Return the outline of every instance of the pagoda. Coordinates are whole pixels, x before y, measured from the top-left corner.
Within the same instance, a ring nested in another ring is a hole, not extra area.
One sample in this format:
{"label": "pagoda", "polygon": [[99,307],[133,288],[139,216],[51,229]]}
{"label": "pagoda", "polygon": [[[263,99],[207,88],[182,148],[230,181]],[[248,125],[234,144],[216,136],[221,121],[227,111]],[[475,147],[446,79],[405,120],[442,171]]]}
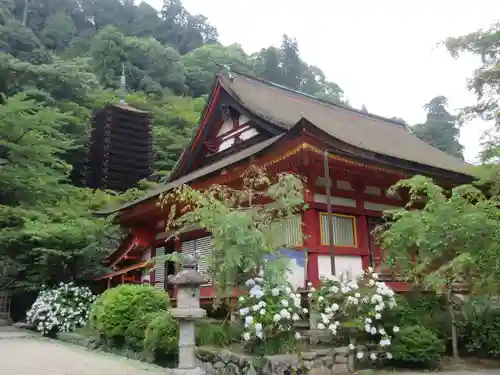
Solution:
{"label": "pagoda", "polygon": [[86,186],[98,189],[110,189],[116,191],[124,191],[134,186],[139,180],[149,177],[153,172],[153,153],[152,120],[151,113],[131,107],[124,101],[125,91],[125,76],[122,70],[121,83],[121,96],[119,104],[109,104],[94,113],[92,119],[92,130],[85,175]]}
{"label": "pagoda", "polygon": [[[404,191],[395,193],[388,189],[398,181],[418,174],[428,176],[445,189],[472,181],[468,164],[431,146],[412,135],[405,125],[393,120],[325,101],[242,73],[223,71],[217,74],[196,132],[164,185],[148,194],[127,204],[97,213],[104,216],[114,215],[116,223],[130,230],[130,236],[108,260],[113,272],[100,277],[112,285],[118,280],[125,280],[137,269],[146,267],[146,259],[175,251],[199,256],[198,271],[210,278],[211,234],[200,228],[183,228],[176,238],[165,232],[164,221],[169,212],[169,204],[158,206],[159,197],[184,184],[201,190],[213,184],[241,186],[243,172],[253,165],[265,168],[271,177],[283,172],[293,172],[306,180],[304,199],[306,206],[301,213],[287,219],[283,235],[292,246],[279,250],[289,258],[292,270],[289,281],[299,289],[304,289],[310,281],[316,287],[322,278],[345,271],[355,274],[369,267],[381,268],[383,254],[370,232],[382,219],[384,210],[404,207],[407,200]],[[148,282],[164,289],[166,275],[176,272],[165,264],[156,264],[153,270],[136,278],[133,282]],[[407,291],[411,285],[398,279],[389,269],[383,280],[396,291]],[[201,287],[202,302],[209,303],[214,294],[209,282]],[[137,260],[134,267],[125,262],[129,256]]]}

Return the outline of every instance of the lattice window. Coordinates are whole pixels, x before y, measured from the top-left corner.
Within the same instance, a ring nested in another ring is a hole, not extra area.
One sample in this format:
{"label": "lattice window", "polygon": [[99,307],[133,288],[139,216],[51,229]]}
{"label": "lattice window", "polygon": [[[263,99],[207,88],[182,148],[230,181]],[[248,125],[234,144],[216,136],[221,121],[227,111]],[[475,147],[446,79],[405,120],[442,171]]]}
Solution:
{"label": "lattice window", "polygon": [[302,227],[301,222],[301,215],[295,215],[280,219],[275,223],[271,224],[275,229],[276,233],[275,242],[276,246],[297,246],[302,245],[303,241]]}
{"label": "lattice window", "polygon": [[[155,267],[154,273],[155,277],[155,287],[163,290],[164,289],[165,277],[165,270],[164,263],[162,262],[156,262]],[[165,248],[163,247],[159,247],[157,248],[156,249],[156,257],[160,257],[165,255]]]}
{"label": "lattice window", "polygon": [[[335,214],[332,214],[332,222],[333,228],[334,244],[338,246],[344,246],[357,247],[357,242],[355,224],[355,217]],[[327,213],[320,213],[321,227],[321,243],[324,245],[329,245],[330,243],[329,218]]]}
{"label": "lattice window", "polygon": [[193,240],[182,242],[181,248],[183,253],[185,253],[194,256],[198,259],[198,271],[209,278],[210,282],[212,277],[211,270],[211,260],[213,249],[211,240],[212,240],[211,236],[206,236]]}

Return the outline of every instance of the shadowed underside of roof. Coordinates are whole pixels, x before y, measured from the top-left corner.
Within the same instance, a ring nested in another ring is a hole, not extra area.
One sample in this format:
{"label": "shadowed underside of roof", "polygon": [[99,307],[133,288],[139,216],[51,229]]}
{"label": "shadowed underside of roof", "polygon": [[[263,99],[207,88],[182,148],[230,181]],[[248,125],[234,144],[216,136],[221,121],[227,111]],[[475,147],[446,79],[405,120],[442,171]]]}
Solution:
{"label": "shadowed underside of roof", "polygon": [[245,108],[266,120],[287,129],[291,128],[302,118],[306,118],[313,124],[326,133],[338,139],[358,148],[408,161],[459,173],[466,173],[468,164],[429,145],[410,133],[403,126],[387,119],[353,110],[340,105],[335,105],[295,91],[267,82],[237,73],[231,73],[231,79],[221,74],[219,78],[221,83]]}

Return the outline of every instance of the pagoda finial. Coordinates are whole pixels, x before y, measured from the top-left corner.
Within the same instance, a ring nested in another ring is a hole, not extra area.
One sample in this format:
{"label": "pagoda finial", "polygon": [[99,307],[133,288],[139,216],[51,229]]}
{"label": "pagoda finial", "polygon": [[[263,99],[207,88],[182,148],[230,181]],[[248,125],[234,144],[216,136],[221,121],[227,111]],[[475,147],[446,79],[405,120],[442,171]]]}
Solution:
{"label": "pagoda finial", "polygon": [[126,90],[126,84],[125,69],[125,65],[122,63],[121,75],[120,80],[120,104],[126,104],[125,100]]}

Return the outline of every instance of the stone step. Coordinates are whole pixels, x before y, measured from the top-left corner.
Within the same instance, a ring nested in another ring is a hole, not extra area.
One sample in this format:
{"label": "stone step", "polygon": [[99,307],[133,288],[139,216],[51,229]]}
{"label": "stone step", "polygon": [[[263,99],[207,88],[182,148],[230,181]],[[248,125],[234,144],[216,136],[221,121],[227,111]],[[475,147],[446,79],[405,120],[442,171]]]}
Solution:
{"label": "stone step", "polygon": [[12,321],[10,319],[6,319],[0,318],[0,327],[12,326],[10,325],[12,325]]}

